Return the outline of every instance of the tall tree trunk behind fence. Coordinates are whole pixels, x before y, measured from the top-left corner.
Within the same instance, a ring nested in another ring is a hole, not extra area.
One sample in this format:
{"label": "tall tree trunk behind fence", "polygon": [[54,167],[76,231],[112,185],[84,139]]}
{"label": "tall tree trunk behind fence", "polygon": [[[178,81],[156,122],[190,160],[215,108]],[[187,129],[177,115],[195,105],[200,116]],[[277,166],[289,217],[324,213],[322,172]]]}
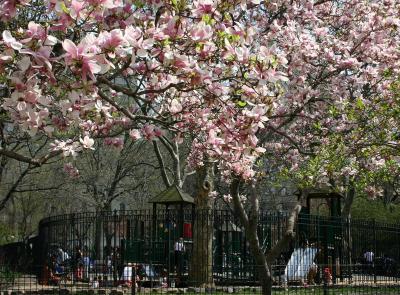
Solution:
{"label": "tall tree trunk behind fence", "polygon": [[204,166],[198,170],[198,191],[195,200],[195,204],[196,208],[195,213],[195,219],[193,229],[193,246],[190,271],[189,275],[191,284],[203,287],[210,287],[214,286],[212,268],[212,251],[213,229],[212,201],[209,195],[213,188],[213,179],[214,175],[213,168],[213,163],[207,161]]}

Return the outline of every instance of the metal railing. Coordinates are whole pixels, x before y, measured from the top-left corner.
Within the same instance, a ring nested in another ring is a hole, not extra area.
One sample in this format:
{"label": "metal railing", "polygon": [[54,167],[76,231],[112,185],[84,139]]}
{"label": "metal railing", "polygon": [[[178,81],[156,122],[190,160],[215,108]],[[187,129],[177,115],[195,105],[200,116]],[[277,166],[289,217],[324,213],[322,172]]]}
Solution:
{"label": "metal railing", "polygon": [[[40,222],[38,237],[29,240],[26,244],[20,243],[0,247],[0,291],[27,291],[83,293],[104,290],[126,293],[149,292],[211,292],[244,293],[261,292],[256,263],[252,257],[246,235],[238,220],[231,211],[200,211],[160,210],[158,211],[125,211],[80,213],[46,218]],[[272,265],[273,283],[273,294],[400,294],[400,226],[393,224],[378,223],[372,220],[355,220],[307,215],[300,215],[296,225],[296,236]],[[258,227],[259,241],[266,252],[273,247],[285,233],[288,217],[285,213],[263,212],[260,216]]]}

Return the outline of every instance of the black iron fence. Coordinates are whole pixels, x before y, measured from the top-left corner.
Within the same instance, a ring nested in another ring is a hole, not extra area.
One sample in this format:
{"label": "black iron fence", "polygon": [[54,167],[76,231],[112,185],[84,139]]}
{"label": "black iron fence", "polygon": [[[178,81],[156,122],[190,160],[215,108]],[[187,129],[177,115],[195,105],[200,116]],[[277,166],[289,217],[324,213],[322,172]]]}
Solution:
{"label": "black iron fence", "polygon": [[[41,220],[38,236],[24,243],[12,244],[0,247],[0,292],[38,292],[42,294],[62,293],[103,294],[111,291],[116,294],[146,292],[193,293],[214,292],[237,293],[260,293],[260,285],[256,264],[250,252],[246,235],[237,218],[229,211],[187,211],[163,210],[154,212],[146,211],[126,211],[81,213],[51,217]],[[281,249],[281,254],[271,267],[274,294],[400,294],[400,226],[365,220],[349,220],[338,218],[304,215],[300,215],[296,225],[296,236],[285,249]],[[285,233],[288,218],[287,214],[267,212],[260,215],[257,235],[264,251],[268,252]]]}

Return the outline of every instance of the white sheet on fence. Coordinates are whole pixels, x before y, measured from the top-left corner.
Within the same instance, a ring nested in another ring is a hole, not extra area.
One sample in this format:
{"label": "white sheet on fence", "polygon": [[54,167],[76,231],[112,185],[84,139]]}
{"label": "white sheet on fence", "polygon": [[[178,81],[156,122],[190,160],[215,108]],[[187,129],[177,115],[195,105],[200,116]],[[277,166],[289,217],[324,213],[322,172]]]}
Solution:
{"label": "white sheet on fence", "polygon": [[285,269],[285,280],[291,281],[292,280],[301,280],[306,279],[308,273],[318,251],[318,249],[314,248],[297,248],[293,252],[289,261]]}

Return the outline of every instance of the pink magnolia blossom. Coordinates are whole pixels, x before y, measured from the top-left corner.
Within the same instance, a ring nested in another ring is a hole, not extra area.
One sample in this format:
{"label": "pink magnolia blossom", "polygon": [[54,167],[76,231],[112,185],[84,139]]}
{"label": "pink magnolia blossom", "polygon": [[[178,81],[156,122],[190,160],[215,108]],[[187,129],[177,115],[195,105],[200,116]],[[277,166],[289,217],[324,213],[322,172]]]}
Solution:
{"label": "pink magnolia blossom", "polygon": [[11,48],[16,50],[20,50],[22,48],[22,44],[19,42],[12,36],[10,31],[6,30],[4,32],[3,30],[2,36],[4,44]]}
{"label": "pink magnolia blossom", "polygon": [[70,40],[67,39],[63,41],[63,47],[66,52],[65,56],[65,60],[67,65],[75,66],[81,70],[81,75],[83,80],[86,80],[88,75],[92,80],[96,80],[94,74],[100,73],[101,69],[100,65],[96,61],[93,54],[88,52],[90,44],[85,43],[81,43],[77,46]]}
{"label": "pink magnolia blossom", "polygon": [[27,0],[5,0],[0,2],[0,19],[3,21],[7,21],[12,19],[12,18],[16,16],[17,9],[17,5],[20,4],[21,5],[25,5],[29,3],[31,1]]}
{"label": "pink magnolia blossom", "polygon": [[64,172],[68,174],[71,178],[77,178],[80,174],[79,175],[79,170],[75,167],[74,167],[72,163],[65,163],[64,166]]}
{"label": "pink magnolia blossom", "polygon": [[72,18],[77,19],[81,16],[81,11],[85,9],[85,2],[83,1],[76,0],[72,0],[71,3],[71,12],[70,14]]}
{"label": "pink magnolia blossom", "polygon": [[174,99],[173,99],[169,108],[170,112],[173,114],[175,114],[181,112],[183,109],[182,105],[178,100]]}
{"label": "pink magnolia blossom", "polygon": [[94,150],[94,140],[88,136],[86,136],[82,139],[83,138],[80,138],[80,142],[85,149],[90,149]]}
{"label": "pink magnolia blossom", "polygon": [[[5,0],[0,4],[2,21],[9,22],[13,17],[14,25],[5,24],[5,28],[19,27],[14,31],[3,30],[0,48],[0,71],[6,73],[3,83],[10,93],[3,100],[2,108],[15,125],[28,134],[44,133],[51,136],[61,131],[71,137],[54,144],[53,148],[62,151],[65,156],[75,156],[89,143],[85,138],[106,137],[105,142],[116,147],[122,147],[121,137],[111,138],[113,134],[128,132],[132,139],[154,140],[162,136],[170,135],[179,143],[185,138],[190,146],[187,162],[193,170],[204,164],[206,158],[215,160],[226,181],[235,174],[246,181],[257,181],[258,160],[265,153],[270,163],[295,175],[306,165],[317,148],[333,145],[332,134],[343,137],[346,152],[359,160],[363,145],[370,145],[375,132],[356,132],[365,128],[360,122],[368,122],[378,130],[384,140],[393,141],[394,118],[388,119],[378,128],[377,118],[366,117],[356,122],[354,114],[374,114],[362,110],[385,103],[390,111],[397,103],[391,90],[400,72],[399,32],[395,27],[400,23],[397,1],[321,1],[261,1],[257,0],[227,1],[202,0],[186,1],[184,11],[170,1],[152,0],[135,5],[118,0],[47,0],[46,5],[30,6],[24,1]],[[369,151],[374,155],[345,166],[357,171],[378,171],[392,162],[375,151]],[[19,17],[33,15],[36,8],[51,16],[46,26]],[[327,181],[327,169],[321,167],[320,178],[312,176],[312,183]],[[345,116],[349,108],[355,110],[353,115]]]}
{"label": "pink magnolia blossom", "polygon": [[199,23],[197,26],[192,29],[190,33],[193,40],[196,41],[204,41],[208,40],[212,37],[213,33],[212,27],[211,26],[204,23]]}
{"label": "pink magnolia blossom", "polygon": [[128,41],[126,41],[121,30],[117,29],[115,29],[110,32],[103,32],[99,35],[98,40],[98,46],[101,48],[105,49],[107,53],[110,58],[115,58],[116,55],[115,50],[124,46],[128,44]]}
{"label": "pink magnolia blossom", "polygon": [[154,136],[156,137],[160,137],[164,135],[164,133],[162,129],[156,127],[155,129],[154,127]]}
{"label": "pink magnolia blossom", "polygon": [[154,130],[154,126],[149,124],[145,124],[141,130],[141,132],[144,138],[149,141],[154,140],[152,139],[156,136]]}
{"label": "pink magnolia blossom", "polygon": [[23,41],[25,41],[25,42],[30,40],[33,39],[37,39],[43,41],[45,41],[47,37],[47,35],[46,31],[41,25],[31,21],[28,25],[28,30],[27,28],[26,34],[29,39]]}
{"label": "pink magnolia blossom", "polygon": [[118,149],[122,149],[124,145],[124,141],[123,138],[117,137],[115,138],[106,138],[104,141],[105,144],[111,146],[112,146]]}
{"label": "pink magnolia blossom", "polygon": [[140,130],[134,129],[130,131],[129,134],[130,138],[135,141],[141,138],[141,135],[139,131]]}
{"label": "pink magnolia blossom", "polygon": [[200,16],[204,15],[205,14],[212,14],[215,9],[216,4],[217,6],[217,1],[213,0],[196,0],[198,1],[194,1],[195,12],[194,10],[195,15]]}

